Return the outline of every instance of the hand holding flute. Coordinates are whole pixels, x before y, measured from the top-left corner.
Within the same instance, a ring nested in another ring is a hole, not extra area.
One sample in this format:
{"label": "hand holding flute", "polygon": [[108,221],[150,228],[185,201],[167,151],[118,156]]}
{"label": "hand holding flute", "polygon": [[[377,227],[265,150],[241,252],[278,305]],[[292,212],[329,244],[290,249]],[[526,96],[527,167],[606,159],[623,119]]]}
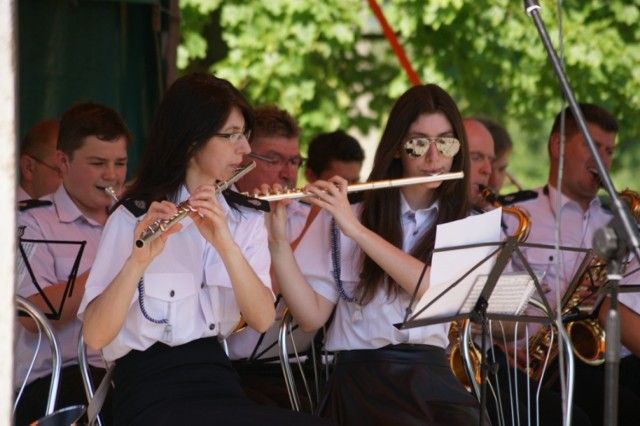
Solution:
{"label": "hand holding flute", "polygon": [[[187,216],[196,211],[188,200],[176,206],[176,213],[168,219],[162,219],[153,222],[140,233],[140,237],[136,241],[136,246],[141,249],[147,243],[158,237]],[[208,195],[214,199],[217,194],[229,188],[232,184],[257,166],[255,162],[250,162],[236,171],[236,173],[227,181],[217,183],[213,185],[213,195]],[[198,217],[192,216],[196,219]]]}

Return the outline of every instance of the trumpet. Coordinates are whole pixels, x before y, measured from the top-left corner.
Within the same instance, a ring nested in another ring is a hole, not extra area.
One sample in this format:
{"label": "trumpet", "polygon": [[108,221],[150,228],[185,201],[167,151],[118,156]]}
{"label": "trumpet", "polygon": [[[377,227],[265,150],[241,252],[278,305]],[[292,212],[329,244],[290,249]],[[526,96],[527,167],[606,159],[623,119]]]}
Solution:
{"label": "trumpet", "polygon": [[[460,179],[464,177],[464,172],[461,171],[418,177],[403,178],[379,181],[359,183],[347,186],[347,193],[378,189],[397,187],[449,180]],[[298,199],[316,197],[316,195],[301,188],[292,188],[277,192],[271,193],[266,193],[253,195],[252,197],[271,202],[286,199]]]}
{"label": "trumpet", "polygon": [[[154,222],[142,231],[135,243],[138,248],[142,248],[147,243],[151,242],[187,216],[190,212],[195,211],[189,204],[187,201],[181,203],[177,206],[178,212],[168,220],[158,220]],[[234,183],[250,171],[257,165],[253,161],[238,169],[235,173],[229,180],[215,183],[215,195],[229,188]]]}

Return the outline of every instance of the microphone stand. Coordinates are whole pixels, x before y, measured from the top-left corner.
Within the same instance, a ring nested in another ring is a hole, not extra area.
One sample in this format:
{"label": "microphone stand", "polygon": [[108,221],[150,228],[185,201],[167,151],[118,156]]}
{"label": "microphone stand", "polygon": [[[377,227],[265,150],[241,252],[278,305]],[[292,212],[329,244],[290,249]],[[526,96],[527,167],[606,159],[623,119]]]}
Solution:
{"label": "microphone stand", "polygon": [[[620,200],[588,129],[584,118],[565,75],[543,23],[539,15],[540,6],[537,0],[524,0],[525,11],[532,18],[540,36],[577,124],[592,155],[603,186],[611,200],[611,207],[614,218],[610,225],[606,227],[602,233],[608,244],[615,244],[615,247],[607,247],[605,252],[607,260],[616,265],[630,250],[640,260],[640,233],[626,205]],[[620,333],[619,316],[617,312],[617,300],[619,272],[609,269],[609,273],[611,277],[611,299],[606,332],[606,362],[613,361],[609,366],[605,367],[605,424],[609,426],[615,426],[617,422],[617,397]],[[594,239],[594,246],[606,245],[595,234]]]}

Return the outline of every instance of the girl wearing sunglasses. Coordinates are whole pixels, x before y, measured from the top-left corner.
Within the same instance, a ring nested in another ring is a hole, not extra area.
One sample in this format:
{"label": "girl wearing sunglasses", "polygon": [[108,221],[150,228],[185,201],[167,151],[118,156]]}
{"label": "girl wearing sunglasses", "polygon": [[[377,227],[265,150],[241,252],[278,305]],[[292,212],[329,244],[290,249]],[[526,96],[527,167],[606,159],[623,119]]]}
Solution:
{"label": "girl wearing sunglasses", "polygon": [[463,179],[436,182],[365,192],[360,203],[351,206],[347,199],[347,182],[338,176],[306,187],[318,197],[308,200],[323,209],[311,226],[293,254],[284,234],[284,201],[272,207],[270,245],[273,265],[281,290],[294,317],[303,329],[310,331],[322,327],[335,309],[326,340],[326,349],[336,352],[337,364],[326,396],[322,414],[342,424],[354,425],[389,424],[418,425],[433,424],[466,425],[479,423],[479,406],[450,371],[445,352],[448,342],[448,323],[403,330],[397,329],[393,324],[402,323],[412,295],[418,286],[417,297],[421,297],[429,286],[429,269],[422,275],[425,264],[430,266],[437,224],[453,221],[468,216],[470,207],[467,196],[468,152],[461,116],[453,99],[440,87],[430,84],[412,87],[399,98],[393,108],[376,153],[369,181],[414,177],[461,171],[466,172]]}

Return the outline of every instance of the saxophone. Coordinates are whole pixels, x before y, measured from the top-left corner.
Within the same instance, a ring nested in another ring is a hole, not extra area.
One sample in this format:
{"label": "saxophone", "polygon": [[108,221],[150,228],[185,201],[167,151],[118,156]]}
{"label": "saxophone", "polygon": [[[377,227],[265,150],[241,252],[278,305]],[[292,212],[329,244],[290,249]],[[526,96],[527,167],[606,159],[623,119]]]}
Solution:
{"label": "saxophone", "polygon": [[[463,343],[469,347],[468,355],[472,370],[472,372],[467,373],[463,358],[462,337],[462,331],[467,327],[468,319],[457,321],[452,321],[448,335],[451,349],[449,355],[449,365],[455,375],[463,384],[467,389],[471,389],[470,375],[478,384],[481,382],[480,365],[482,357],[480,351],[471,339]],[[518,242],[524,242],[530,233],[531,221],[529,214],[525,210],[512,206],[503,206],[497,199],[494,193],[487,187],[483,187],[479,197],[481,204],[488,203],[495,207],[501,207],[503,214],[514,215],[518,221],[518,228],[515,230],[514,235]]]}
{"label": "saxophone", "polygon": [[[607,279],[607,262],[589,251],[578,272],[579,279],[570,284],[561,302],[561,315],[565,318],[570,315],[584,316],[592,312],[596,301],[595,293]],[[575,357],[588,365],[595,366],[600,365],[604,362],[605,344],[605,334],[596,317],[568,322],[566,329]],[[529,363],[527,370],[530,376],[537,380],[541,379],[545,365],[551,362],[558,354],[557,343],[553,338],[554,332],[551,327],[544,327],[529,339]],[[640,221],[640,195],[632,190],[626,189],[617,195],[628,205],[635,222]]]}

